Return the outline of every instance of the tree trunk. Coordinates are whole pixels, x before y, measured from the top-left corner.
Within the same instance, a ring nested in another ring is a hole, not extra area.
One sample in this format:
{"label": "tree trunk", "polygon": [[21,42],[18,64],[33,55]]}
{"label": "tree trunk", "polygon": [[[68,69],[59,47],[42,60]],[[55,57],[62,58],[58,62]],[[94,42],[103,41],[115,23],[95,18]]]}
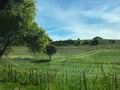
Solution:
{"label": "tree trunk", "polygon": [[0,52],[0,57],[1,59],[2,55],[4,55],[6,50],[10,43],[9,40],[4,46],[2,50]]}
{"label": "tree trunk", "polygon": [[49,56],[50,58],[50,62],[51,60],[51,55]]}

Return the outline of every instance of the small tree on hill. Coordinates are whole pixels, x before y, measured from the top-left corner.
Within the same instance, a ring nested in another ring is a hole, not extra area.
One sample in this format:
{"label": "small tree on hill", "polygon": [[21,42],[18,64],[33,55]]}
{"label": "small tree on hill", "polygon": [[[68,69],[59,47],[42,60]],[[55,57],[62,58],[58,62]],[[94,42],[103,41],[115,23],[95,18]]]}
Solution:
{"label": "small tree on hill", "polygon": [[79,46],[80,44],[80,39],[79,37],[75,43],[76,46]]}
{"label": "small tree on hill", "polygon": [[95,39],[94,38],[91,42],[91,45],[98,45],[99,44],[99,40]]}
{"label": "small tree on hill", "polygon": [[53,45],[47,45],[46,48],[46,53],[50,58],[51,61],[51,56],[56,53],[57,50],[55,46]]}
{"label": "small tree on hill", "polygon": [[98,45],[100,40],[102,40],[102,38],[100,37],[94,37],[93,40],[92,40],[90,45]]}

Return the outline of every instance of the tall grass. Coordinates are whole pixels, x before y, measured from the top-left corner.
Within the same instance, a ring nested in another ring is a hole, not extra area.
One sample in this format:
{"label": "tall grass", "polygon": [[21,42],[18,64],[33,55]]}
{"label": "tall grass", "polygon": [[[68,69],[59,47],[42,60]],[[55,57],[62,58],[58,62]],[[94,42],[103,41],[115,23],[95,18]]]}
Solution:
{"label": "tall grass", "polygon": [[[103,47],[98,49],[94,49],[94,51],[87,52],[83,54],[81,54],[82,50],[80,53],[80,47],[71,48],[77,51],[75,54],[74,52],[71,54],[67,47],[65,52],[65,48],[63,48],[54,56],[52,61],[47,63],[40,63],[20,62],[13,61],[7,62],[1,62],[0,65],[0,82],[1,82],[0,86],[0,90],[4,90],[3,87],[5,86],[2,84],[6,84],[7,88],[6,90],[119,90],[120,88],[120,69],[119,62],[120,57],[119,55],[120,51],[116,49],[103,49]],[[18,56],[19,52],[15,54],[14,52],[9,55],[11,56]],[[27,53],[28,57],[31,53]],[[40,58],[38,55],[37,59]],[[97,47],[93,47],[91,48],[95,48]],[[8,54],[8,58],[9,60],[9,56]]]}
{"label": "tall grass", "polygon": [[[16,88],[21,87],[18,89],[23,90],[21,89],[29,86],[38,87],[36,90],[57,90],[95,90],[100,89],[105,90],[103,89],[112,90],[116,90],[120,88],[120,77],[118,73],[114,73],[109,71],[107,67],[106,68],[104,63],[104,65],[99,64],[98,66],[94,65],[90,65],[86,64],[83,65],[78,63],[71,64],[67,63],[62,65],[56,65],[52,67],[52,65],[50,64],[31,64],[27,63],[27,65],[23,63],[22,63],[18,65],[14,64],[2,64],[1,66],[0,73],[3,75],[0,75],[0,82],[3,83],[17,83],[19,84],[15,87],[13,87],[13,90]],[[32,90],[31,88],[30,90]]]}

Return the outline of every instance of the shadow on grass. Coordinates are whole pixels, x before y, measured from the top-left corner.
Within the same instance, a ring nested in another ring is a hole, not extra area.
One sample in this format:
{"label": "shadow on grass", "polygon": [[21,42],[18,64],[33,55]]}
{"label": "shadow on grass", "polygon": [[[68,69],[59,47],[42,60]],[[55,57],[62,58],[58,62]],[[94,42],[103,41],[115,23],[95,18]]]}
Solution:
{"label": "shadow on grass", "polygon": [[50,62],[52,60],[48,59],[37,59],[25,58],[16,58],[12,59],[0,59],[0,62],[7,62],[11,61],[16,62],[24,62],[37,63],[41,63]]}
{"label": "shadow on grass", "polygon": [[31,61],[33,63],[41,63],[50,62],[52,60],[48,59],[43,59],[39,60],[35,60]]}

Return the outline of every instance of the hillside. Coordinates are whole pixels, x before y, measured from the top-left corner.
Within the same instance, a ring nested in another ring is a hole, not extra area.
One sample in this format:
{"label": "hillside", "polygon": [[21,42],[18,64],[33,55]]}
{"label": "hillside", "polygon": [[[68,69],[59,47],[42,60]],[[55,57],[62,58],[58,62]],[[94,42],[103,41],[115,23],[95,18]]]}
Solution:
{"label": "hillside", "polygon": [[84,45],[76,46],[72,45],[66,46],[61,46],[57,47],[58,50],[56,54],[52,56],[52,61],[50,62],[44,63],[34,62],[32,61],[39,60],[44,60],[49,58],[47,55],[38,53],[35,54],[30,52],[28,48],[24,46],[17,46],[12,47],[13,51],[6,56],[2,57],[3,60],[0,64],[0,72],[2,73],[0,76],[0,90],[11,90],[62,90],[86,90],[85,87],[89,90],[119,90],[120,88],[120,74],[119,76],[120,70],[120,54],[119,56],[120,50],[120,44],[118,43],[117,43],[109,45],[105,44],[92,45],[94,46],[88,45]]}
{"label": "hillside", "polygon": [[[61,60],[63,57],[65,60],[66,56],[68,58],[69,56],[69,58],[73,56],[76,58],[77,56],[81,56],[79,57],[84,56],[93,55],[98,52],[109,51],[115,50],[119,50],[120,49],[120,45],[118,41],[117,43],[108,45],[109,44],[105,44],[91,45],[84,45],[76,46],[72,45],[62,46],[58,46],[57,49],[57,53],[52,57],[54,61],[59,60]],[[11,52],[8,54],[3,56],[3,59],[7,59],[20,60],[37,60],[44,59],[48,59],[48,56],[44,54],[36,53],[34,53],[30,52],[30,51],[27,47],[23,46],[16,46],[12,47],[12,52]]]}

